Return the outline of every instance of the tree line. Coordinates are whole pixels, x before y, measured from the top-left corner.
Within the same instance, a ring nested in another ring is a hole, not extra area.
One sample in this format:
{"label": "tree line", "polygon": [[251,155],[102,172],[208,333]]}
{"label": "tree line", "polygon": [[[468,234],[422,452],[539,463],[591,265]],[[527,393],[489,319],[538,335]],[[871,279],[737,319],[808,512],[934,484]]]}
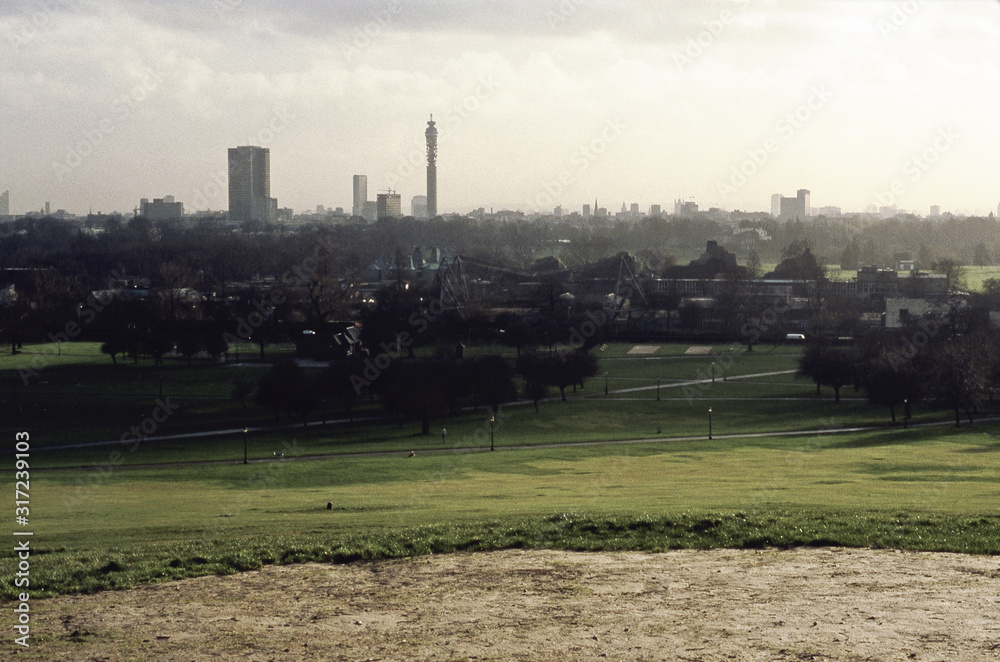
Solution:
{"label": "tree line", "polygon": [[963,412],[971,423],[974,414],[993,397],[994,388],[1000,385],[1000,332],[984,323],[970,323],[952,310],[909,318],[901,329],[877,329],[850,346],[821,341],[810,342],[800,360],[799,375],[815,382],[818,395],[821,387],[833,388],[835,401],[839,402],[841,389],[848,385],[865,394],[870,403],[888,408],[892,422],[896,422],[898,409],[903,408],[904,420],[910,419],[913,406],[923,403],[949,408],[954,414],[956,426],[960,426]]}
{"label": "tree line", "polygon": [[[467,408],[487,407],[495,416],[502,405],[522,396],[533,401],[536,411],[541,400],[547,397],[550,387],[557,388],[565,402],[567,388],[584,388],[585,381],[597,373],[597,359],[584,350],[570,349],[556,352],[525,352],[514,363],[499,355],[487,354],[471,358],[443,355],[427,358],[412,359],[396,355],[375,365],[359,356],[331,362],[321,370],[304,369],[291,360],[275,363],[256,381],[244,374],[234,378],[231,395],[246,407],[248,400],[273,411],[277,423],[283,413],[287,418],[298,416],[305,422],[309,416],[328,407],[341,410],[350,419],[360,402],[377,401],[401,426],[408,421],[420,421],[420,435],[429,434],[432,422]],[[517,376],[522,377],[523,389],[519,393]],[[372,365],[386,366],[372,372]]]}

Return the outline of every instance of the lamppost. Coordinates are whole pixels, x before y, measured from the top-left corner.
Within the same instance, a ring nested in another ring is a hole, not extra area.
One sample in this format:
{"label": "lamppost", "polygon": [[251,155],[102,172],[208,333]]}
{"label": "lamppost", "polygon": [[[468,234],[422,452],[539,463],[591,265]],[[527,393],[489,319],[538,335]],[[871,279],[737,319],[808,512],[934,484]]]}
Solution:
{"label": "lamppost", "polygon": [[708,439],[711,440],[713,439],[712,432],[712,409],[711,406],[708,410],[709,424],[709,430]]}
{"label": "lamppost", "polygon": [[444,445],[446,443],[445,438],[446,440],[447,430],[444,428],[442,428],[441,431],[442,444]]}
{"label": "lamppost", "polygon": [[244,449],[244,464],[248,464],[248,446],[247,442],[248,434],[248,428],[244,427],[243,431]]}
{"label": "lamppost", "polygon": [[491,429],[490,434],[491,447],[490,448],[491,452],[494,451],[494,436],[495,420],[495,416],[491,416],[489,420],[490,425]]}
{"label": "lamppost", "polygon": [[904,399],[904,428],[908,428],[908,423],[910,411],[909,408],[908,399]]}
{"label": "lamppost", "polygon": [[716,365],[714,361],[713,361],[711,365],[712,375],[712,383],[715,383],[715,367]]}
{"label": "lamppost", "polygon": [[605,373],[605,384],[604,395],[608,395],[609,391],[608,390],[608,381],[609,375],[607,370]]}

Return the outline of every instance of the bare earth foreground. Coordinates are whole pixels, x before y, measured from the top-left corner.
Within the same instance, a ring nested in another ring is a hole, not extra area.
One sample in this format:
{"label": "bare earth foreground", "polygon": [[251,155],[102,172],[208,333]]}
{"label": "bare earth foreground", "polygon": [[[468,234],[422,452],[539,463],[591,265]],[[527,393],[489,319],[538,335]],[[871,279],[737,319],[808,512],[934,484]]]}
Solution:
{"label": "bare earth foreground", "polygon": [[199,578],[129,590],[33,601],[33,645],[18,658],[90,660],[592,660],[1000,660],[1000,561],[995,557],[824,548],[783,551],[679,551],[660,554],[523,551],[446,555],[397,561],[334,566],[315,564],[274,567],[233,576]]}

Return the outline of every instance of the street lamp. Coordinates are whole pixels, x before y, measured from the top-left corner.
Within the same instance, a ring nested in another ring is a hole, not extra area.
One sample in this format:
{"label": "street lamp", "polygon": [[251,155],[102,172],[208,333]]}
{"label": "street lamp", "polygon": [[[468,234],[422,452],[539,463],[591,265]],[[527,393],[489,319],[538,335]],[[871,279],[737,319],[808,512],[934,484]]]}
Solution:
{"label": "street lamp", "polygon": [[713,439],[712,432],[712,409],[711,406],[708,410],[709,422],[709,430],[708,439],[711,440]]}
{"label": "street lamp", "polygon": [[442,444],[444,445],[446,443],[445,438],[446,440],[447,430],[444,428],[442,428],[441,431]]}
{"label": "street lamp", "polygon": [[494,451],[494,436],[495,420],[495,416],[491,416],[489,420],[491,430],[490,434],[491,448],[490,447],[491,452]]}
{"label": "street lamp", "polygon": [[712,383],[715,383],[715,367],[716,365],[714,361],[713,361],[711,365],[712,375]]}
{"label": "street lamp", "polygon": [[244,427],[243,431],[244,449],[244,464],[248,464],[248,452],[247,448],[248,428]]}
{"label": "street lamp", "polygon": [[909,415],[910,413],[908,399],[904,399],[904,428],[908,428],[908,421],[910,417]]}
{"label": "street lamp", "polygon": [[609,375],[607,370],[605,373],[605,384],[604,395],[608,395],[609,391],[608,390],[608,379]]}

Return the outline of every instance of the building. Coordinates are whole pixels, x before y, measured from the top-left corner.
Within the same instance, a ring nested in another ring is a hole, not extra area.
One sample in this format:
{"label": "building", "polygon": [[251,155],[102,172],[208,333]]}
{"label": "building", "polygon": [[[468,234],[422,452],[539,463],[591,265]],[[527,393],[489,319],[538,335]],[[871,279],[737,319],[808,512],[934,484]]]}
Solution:
{"label": "building", "polygon": [[591,204],[584,204],[582,207],[582,218],[586,219],[591,217]]}
{"label": "building", "polygon": [[377,194],[376,205],[376,216],[378,220],[389,218],[398,218],[402,216],[401,209],[401,196],[397,193],[390,191],[389,192]]}
{"label": "building", "polygon": [[686,202],[680,199],[676,199],[674,203],[674,212],[676,215],[687,214],[693,214],[699,211],[697,203],[690,201]]}
{"label": "building", "polygon": [[810,202],[810,191],[805,189],[799,189],[795,198],[784,197],[779,194],[772,195],[771,202],[772,215],[784,219],[797,219],[802,220],[809,216],[811,211]]}
{"label": "building", "polygon": [[939,205],[930,205],[930,217],[939,217],[941,214],[941,210]]}
{"label": "building", "polygon": [[662,213],[661,206],[662,205],[656,204],[650,206],[649,216],[656,217],[661,216]]}
{"label": "building", "polygon": [[432,114],[425,131],[427,162],[427,216],[434,219],[438,214],[437,183],[436,161],[437,155],[437,140],[438,132],[435,126]]}
{"label": "building", "polygon": [[365,205],[368,201],[367,194],[367,175],[354,175],[353,180],[353,200],[352,215],[358,217],[364,216]]}
{"label": "building", "polygon": [[411,198],[411,215],[415,218],[420,219],[424,219],[428,218],[428,204],[426,196],[418,195]]}
{"label": "building", "polygon": [[254,146],[240,146],[228,149],[229,183],[229,221],[236,223],[257,222],[266,223],[275,222],[277,217],[277,200],[270,196],[269,148]]}
{"label": "building", "polygon": [[174,196],[167,195],[163,198],[155,199],[151,202],[146,198],[142,198],[140,202],[140,215],[150,221],[161,221],[184,218],[184,207],[182,202],[176,202]]}
{"label": "building", "polygon": [[7,220],[6,217],[10,216],[9,191],[5,190],[0,196],[0,220]]}

